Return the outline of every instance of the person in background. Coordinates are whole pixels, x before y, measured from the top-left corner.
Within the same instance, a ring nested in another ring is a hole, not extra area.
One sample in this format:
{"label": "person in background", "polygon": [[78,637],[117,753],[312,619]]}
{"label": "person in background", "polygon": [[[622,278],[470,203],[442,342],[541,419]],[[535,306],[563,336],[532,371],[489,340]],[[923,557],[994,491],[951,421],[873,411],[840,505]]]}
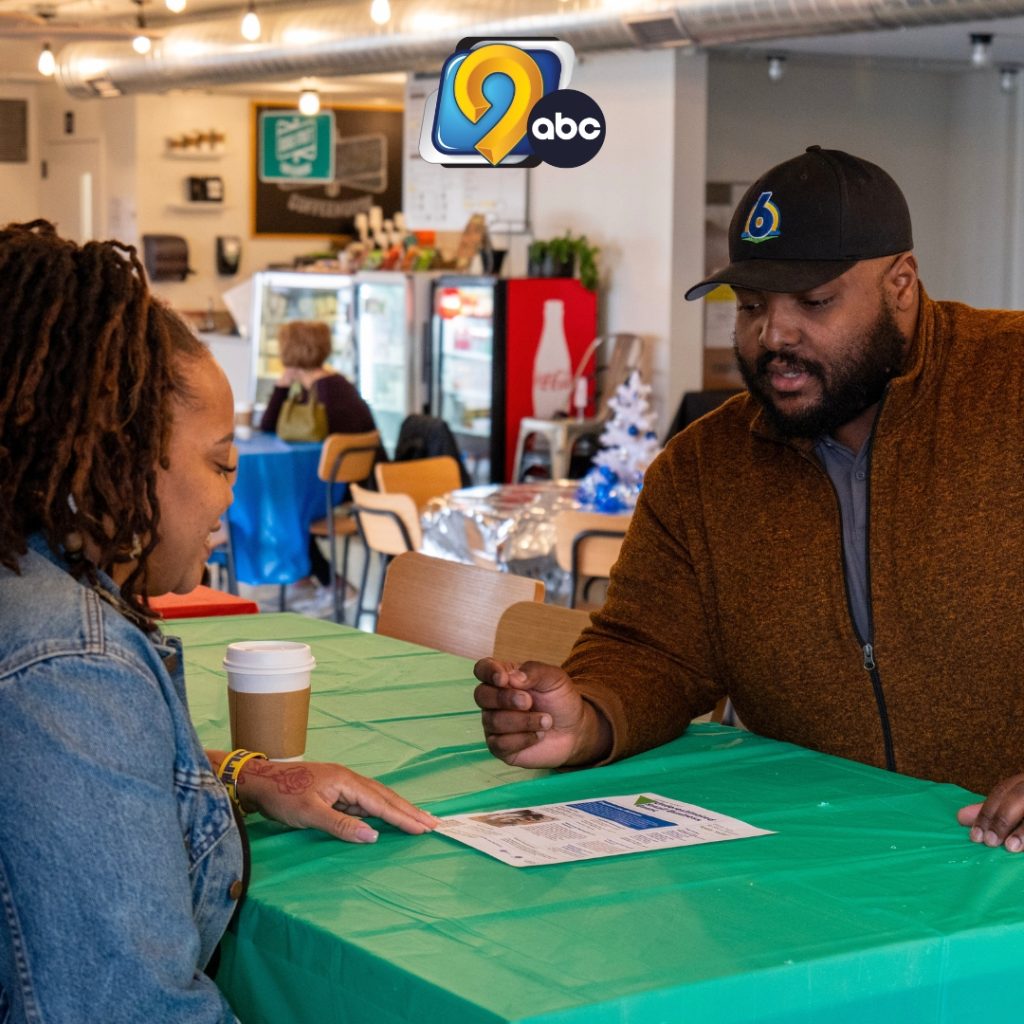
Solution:
{"label": "person in background", "polygon": [[691,720],[728,695],[742,721],[756,733],[915,776],[958,784],[988,797],[958,812],[971,841],[1017,853],[1024,845],[1024,314],[931,300],[919,282],[906,200],[894,180],[875,164],[840,151],[815,148],[766,172],[740,200],[729,230],[730,263],[688,291],[691,300],[724,283],[735,289],[735,353],[748,389],[676,436],[650,467],[603,606],[563,667],[478,662],[476,696],[491,752],[509,763],[531,768],[600,763],[654,747],[680,735]]}
{"label": "person in background", "polygon": [[[235,460],[232,393],[221,369],[179,317],[150,296],[135,249],[112,242],[75,243],[58,237],[50,223],[38,221],[0,229],[0,650],[0,991],[0,1020],[7,1021],[233,1022],[233,1013],[205,970],[245,888],[245,841],[226,788],[212,767],[229,761],[223,752],[203,752],[187,712],[180,642],[161,635],[147,595],[188,592],[198,584],[213,533],[231,502]],[[434,820],[381,784],[336,765],[304,762],[300,769],[253,758],[232,778],[239,805],[298,828],[313,827],[350,842],[373,843],[377,834],[361,817],[372,814],[413,835],[430,830]]]}
{"label": "person in background", "polygon": [[[330,327],[323,321],[291,321],[282,325],[278,335],[280,355],[284,369],[276,383],[260,423],[260,430],[274,433],[283,404],[293,384],[299,382],[303,390],[302,401],[308,400],[309,392],[314,389],[318,399],[326,408],[329,433],[363,433],[377,429],[371,410],[356,388],[346,377],[325,365],[332,348]],[[330,579],[329,564],[312,534],[309,539],[309,553],[312,576],[307,582],[324,602],[331,597],[323,588],[328,586]]]}
{"label": "person in background", "polygon": [[326,407],[329,433],[360,433],[376,430],[376,425],[371,410],[356,388],[346,377],[325,365],[332,349],[330,327],[322,321],[290,321],[281,326],[278,336],[281,362],[284,368],[276,383],[260,423],[260,430],[274,433],[282,406],[292,385],[298,380],[307,399],[309,390],[315,389],[316,397]]}

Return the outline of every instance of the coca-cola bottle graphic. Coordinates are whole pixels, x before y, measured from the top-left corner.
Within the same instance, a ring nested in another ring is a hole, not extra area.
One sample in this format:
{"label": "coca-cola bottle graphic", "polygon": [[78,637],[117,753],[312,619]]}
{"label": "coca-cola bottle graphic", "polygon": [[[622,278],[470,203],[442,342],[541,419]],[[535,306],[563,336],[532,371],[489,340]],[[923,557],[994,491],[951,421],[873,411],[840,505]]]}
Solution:
{"label": "coca-cola bottle graphic", "polygon": [[567,411],[572,382],[571,358],[564,326],[564,301],[557,299],[549,299],[544,302],[542,331],[534,362],[532,395],[534,417],[545,419],[553,418],[557,413]]}

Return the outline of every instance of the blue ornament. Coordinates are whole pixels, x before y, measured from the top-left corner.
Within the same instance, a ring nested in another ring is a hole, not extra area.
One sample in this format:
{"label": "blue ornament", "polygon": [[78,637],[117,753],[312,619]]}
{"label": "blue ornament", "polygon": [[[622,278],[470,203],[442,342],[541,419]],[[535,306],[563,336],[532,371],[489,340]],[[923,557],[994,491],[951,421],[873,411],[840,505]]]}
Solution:
{"label": "blue ornament", "polygon": [[628,426],[628,432],[629,436],[636,437],[639,433],[639,428],[635,424]]}

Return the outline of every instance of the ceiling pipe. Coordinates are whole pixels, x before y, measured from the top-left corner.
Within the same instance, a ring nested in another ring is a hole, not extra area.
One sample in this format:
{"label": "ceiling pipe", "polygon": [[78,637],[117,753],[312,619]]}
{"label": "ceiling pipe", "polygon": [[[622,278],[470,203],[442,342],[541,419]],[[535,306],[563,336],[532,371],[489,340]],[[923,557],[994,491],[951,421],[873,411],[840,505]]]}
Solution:
{"label": "ceiling pipe", "polygon": [[972,21],[1024,15],[1024,0],[847,0],[787,0],[786,4],[752,0],[648,0],[634,12],[622,1],[582,0],[579,5],[557,4],[550,0],[494,0],[472,3],[432,0],[397,0],[387,29],[372,24],[368,4],[261,11],[263,34],[258,44],[241,42],[235,16],[169,28],[147,57],[136,57],[122,45],[72,42],[59,53],[57,78],[71,95],[84,98],[309,77],[437,69],[462,36],[555,36],[570,43],[578,53],[637,47],[706,47],[750,41]]}

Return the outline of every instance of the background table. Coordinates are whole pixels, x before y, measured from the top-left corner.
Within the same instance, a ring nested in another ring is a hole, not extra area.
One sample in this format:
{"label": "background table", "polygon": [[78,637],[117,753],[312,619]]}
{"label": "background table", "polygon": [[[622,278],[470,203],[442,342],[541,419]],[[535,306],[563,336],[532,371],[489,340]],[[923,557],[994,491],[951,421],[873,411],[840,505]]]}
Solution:
{"label": "background table", "polygon": [[422,515],[423,539],[421,549],[425,554],[491,567],[545,581],[548,598],[568,590],[568,576],[558,567],[555,555],[554,517],[561,510],[581,507],[576,497],[579,481],[562,480],[515,484],[484,485],[462,488],[429,502]]}
{"label": "background table", "polygon": [[221,616],[243,614],[257,614],[259,610],[258,604],[254,601],[200,585],[187,594],[170,593],[150,598],[149,603],[160,615],[163,619],[173,619]]}
{"label": "background table", "polygon": [[326,486],[317,476],[321,443],[286,443],[275,435],[256,431],[250,440],[238,441],[239,463],[233,503],[227,512],[236,578],[247,584],[288,584],[309,575],[310,569],[308,550],[310,523],[326,515]]}
{"label": "background table", "polygon": [[607,767],[566,773],[522,772],[493,760],[483,747],[469,661],[291,614],[174,623],[185,641],[189,694],[200,735],[212,746],[227,743],[226,682],[220,662],[226,642],[246,638],[289,638],[309,641],[317,657],[308,756],[342,760],[442,814],[646,791],[686,800],[776,831],[774,836],[518,871],[441,836],[408,837],[384,825],[376,846],[349,846],[310,832],[292,832],[258,819],[251,825],[254,880],[235,935],[227,937],[219,980],[245,1024],[303,1022],[374,1024],[609,1024],[690,1021],[762,1021],[842,1024],[973,1021],[1016,1015],[1024,938],[1024,859],[969,844],[953,814],[970,796],[958,788],[911,779],[719,726],[699,726],[663,748]]}

